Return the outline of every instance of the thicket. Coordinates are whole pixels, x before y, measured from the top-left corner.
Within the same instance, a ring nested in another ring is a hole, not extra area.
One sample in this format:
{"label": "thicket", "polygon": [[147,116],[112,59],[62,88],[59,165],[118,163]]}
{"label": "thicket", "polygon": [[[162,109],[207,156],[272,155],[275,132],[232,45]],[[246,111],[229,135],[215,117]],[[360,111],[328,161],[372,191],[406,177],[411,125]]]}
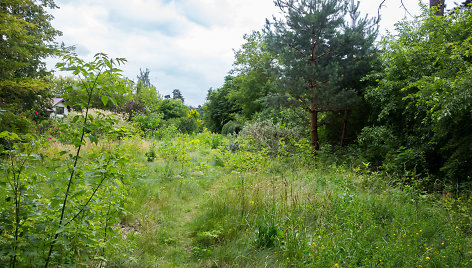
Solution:
{"label": "thicket", "polygon": [[134,159],[136,146],[140,146],[138,140],[129,136],[134,136],[133,129],[128,127],[126,134],[119,130],[118,118],[109,113],[92,113],[89,107],[93,95],[98,95],[105,105],[110,98],[110,92],[120,91],[120,70],[115,67],[123,63],[124,59],[109,59],[105,54],[97,54],[91,62],[85,62],[71,54],[64,54],[64,62],[57,66],[63,70],[72,72],[80,77],[81,82],[76,85],[82,88],[88,95],[88,103],[84,104],[84,114],[74,114],[61,122],[51,121],[42,127],[46,128],[41,136],[36,132],[24,134],[16,131],[4,130],[0,133],[0,138],[8,145],[1,148],[0,213],[1,230],[0,251],[0,265],[7,267],[83,265],[88,266],[94,263],[101,263],[110,239],[118,236],[115,226],[120,220],[130,180],[139,176],[141,168]]}
{"label": "thicket", "polygon": [[[305,138],[312,135],[320,141],[321,147],[331,147],[334,152],[348,158],[352,152],[374,170],[384,171],[400,183],[413,184],[432,189],[439,187],[469,187],[471,175],[471,159],[472,140],[468,122],[471,118],[470,99],[470,44],[471,34],[468,30],[472,21],[471,8],[456,8],[440,17],[425,7],[422,14],[413,20],[400,22],[396,26],[397,33],[384,37],[374,47],[372,21],[361,17],[354,5],[342,8],[337,1],[315,1],[309,2],[280,1],[279,5],[288,21],[274,21],[267,25],[267,30],[246,36],[247,42],[236,52],[234,67],[222,88],[209,91],[204,110],[204,120],[210,130],[220,132],[226,124],[225,133],[233,133],[227,129],[267,120],[289,128],[311,125],[311,131],[304,131]],[[343,16],[338,17],[337,23],[343,26],[344,32],[325,32],[334,35],[319,41],[315,33],[321,29],[317,20],[328,14],[350,14],[353,22],[345,21]],[[360,51],[351,52],[336,47],[344,42],[352,42]],[[312,40],[311,47],[320,48],[315,56],[310,54],[310,44],[307,40]],[[250,101],[241,97],[244,92],[255,94]],[[317,114],[310,119],[307,111],[313,111]],[[304,34],[308,35],[298,43],[297,38]],[[334,69],[325,68],[315,69],[324,64]],[[310,80],[316,90],[309,91]],[[349,66],[343,70],[344,63]],[[314,30],[305,33],[305,29]]]}

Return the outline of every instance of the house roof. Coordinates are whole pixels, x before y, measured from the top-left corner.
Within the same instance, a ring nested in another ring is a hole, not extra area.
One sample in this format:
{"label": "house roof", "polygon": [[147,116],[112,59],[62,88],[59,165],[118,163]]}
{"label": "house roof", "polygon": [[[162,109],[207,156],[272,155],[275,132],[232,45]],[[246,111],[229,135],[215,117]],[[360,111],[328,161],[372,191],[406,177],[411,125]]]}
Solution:
{"label": "house roof", "polygon": [[54,107],[58,104],[62,102],[64,102],[64,98],[52,98],[52,103],[53,107]]}

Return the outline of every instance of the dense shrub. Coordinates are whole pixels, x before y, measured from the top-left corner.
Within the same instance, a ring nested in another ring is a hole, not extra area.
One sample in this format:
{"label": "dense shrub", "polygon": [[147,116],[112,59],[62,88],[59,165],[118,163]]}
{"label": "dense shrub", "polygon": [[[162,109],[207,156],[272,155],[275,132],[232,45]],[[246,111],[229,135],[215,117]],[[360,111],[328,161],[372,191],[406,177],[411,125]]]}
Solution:
{"label": "dense shrub", "polygon": [[236,121],[230,120],[232,121],[230,121],[223,125],[221,132],[221,134],[225,135],[232,134],[237,134],[242,130],[243,126],[242,124]]}
{"label": "dense shrub", "polygon": [[[256,147],[263,148],[267,148],[273,152],[277,152],[280,145],[280,141],[283,140],[286,142],[295,141],[299,140],[301,136],[301,129],[296,128],[288,129],[283,127],[279,124],[275,124],[269,120],[259,120],[255,122],[247,125],[246,125],[241,132],[240,135],[243,139],[251,140]],[[288,149],[290,147],[289,144],[286,144]]]}
{"label": "dense shrub", "polygon": [[162,121],[163,115],[160,113],[149,113],[147,114],[143,113],[141,114],[136,114],[132,119],[133,122],[146,134],[153,131],[157,130],[160,126]]}

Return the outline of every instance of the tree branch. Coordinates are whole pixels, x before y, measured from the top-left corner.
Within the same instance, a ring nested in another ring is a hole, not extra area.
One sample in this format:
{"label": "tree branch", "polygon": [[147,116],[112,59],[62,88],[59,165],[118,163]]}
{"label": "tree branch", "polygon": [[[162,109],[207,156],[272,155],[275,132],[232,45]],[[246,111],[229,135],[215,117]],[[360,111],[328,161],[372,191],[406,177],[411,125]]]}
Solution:
{"label": "tree branch", "polygon": [[289,47],[295,50],[304,58],[308,58],[308,56],[299,49],[289,44]]}

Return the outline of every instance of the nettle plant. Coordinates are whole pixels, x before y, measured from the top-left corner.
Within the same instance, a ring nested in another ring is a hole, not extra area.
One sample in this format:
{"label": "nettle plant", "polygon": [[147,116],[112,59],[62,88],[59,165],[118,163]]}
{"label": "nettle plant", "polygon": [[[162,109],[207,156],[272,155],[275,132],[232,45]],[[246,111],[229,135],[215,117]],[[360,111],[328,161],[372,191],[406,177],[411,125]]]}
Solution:
{"label": "nettle plant", "polygon": [[114,102],[109,93],[127,90],[117,66],[124,63],[125,59],[112,59],[104,54],[96,54],[91,62],[85,62],[73,54],[65,54],[63,63],[57,65],[61,70],[72,72],[80,82],[66,91],[81,90],[87,92],[88,102],[81,105],[85,112],[70,119],[65,127],[79,129],[67,139],[62,140],[71,150],[62,151],[56,156],[50,158],[40,153],[40,148],[48,147],[48,138],[32,137],[23,137],[17,133],[5,132],[0,133],[0,138],[11,143],[10,150],[1,150],[0,203],[0,267],[14,267],[63,266],[69,264],[90,266],[104,262],[105,250],[109,245],[110,238],[116,235],[112,227],[119,219],[126,192],[126,185],[129,179],[136,174],[129,159],[119,146],[109,144],[101,149],[84,154],[83,150],[87,139],[98,147],[99,139],[98,134],[113,133],[113,118],[95,118],[88,113],[92,98],[99,97],[105,105],[109,101]]}

